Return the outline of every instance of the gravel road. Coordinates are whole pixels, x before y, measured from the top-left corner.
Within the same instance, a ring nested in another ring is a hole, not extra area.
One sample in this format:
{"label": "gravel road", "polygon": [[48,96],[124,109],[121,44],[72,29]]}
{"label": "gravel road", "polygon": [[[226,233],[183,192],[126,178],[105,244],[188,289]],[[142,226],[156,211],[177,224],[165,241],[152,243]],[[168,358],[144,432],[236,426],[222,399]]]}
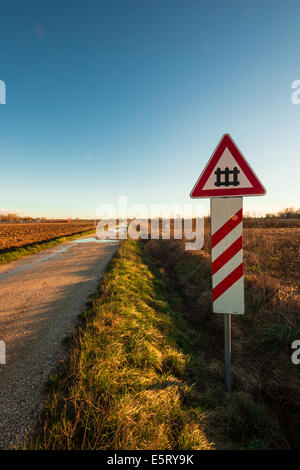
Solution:
{"label": "gravel road", "polygon": [[45,399],[44,386],[47,379],[63,358],[65,351],[63,340],[73,329],[78,315],[82,312],[90,295],[95,292],[103,271],[117,249],[119,242],[104,243],[91,236],[62,244],[53,248],[0,267],[0,341],[5,341],[6,351],[6,365],[0,365],[0,449],[8,449],[22,444],[25,434],[33,430]]}

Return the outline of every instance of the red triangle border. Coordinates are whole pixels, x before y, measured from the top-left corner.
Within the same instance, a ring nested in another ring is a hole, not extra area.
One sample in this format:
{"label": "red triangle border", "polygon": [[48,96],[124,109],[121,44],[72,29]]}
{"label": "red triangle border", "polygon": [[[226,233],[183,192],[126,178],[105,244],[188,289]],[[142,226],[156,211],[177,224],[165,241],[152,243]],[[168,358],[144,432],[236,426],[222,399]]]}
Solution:
{"label": "red triangle border", "polygon": [[[221,139],[217,147],[202,173],[196,183],[190,195],[191,198],[220,197],[262,195],[266,194],[266,190],[238,148],[229,134],[224,134]],[[252,185],[252,188],[239,188],[203,190],[204,186],[223,153],[226,147],[227,147],[246,176]]]}

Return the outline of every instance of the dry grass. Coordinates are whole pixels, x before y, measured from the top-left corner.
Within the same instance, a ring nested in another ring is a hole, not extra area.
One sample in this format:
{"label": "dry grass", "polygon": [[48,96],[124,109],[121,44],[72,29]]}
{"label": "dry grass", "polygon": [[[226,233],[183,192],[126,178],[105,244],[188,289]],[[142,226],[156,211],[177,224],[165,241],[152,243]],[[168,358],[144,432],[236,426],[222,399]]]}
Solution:
{"label": "dry grass", "polygon": [[[263,408],[256,414],[260,429],[264,428],[259,417],[269,418],[277,427],[273,437],[260,439],[254,444],[255,448],[275,447],[284,448],[298,448],[300,444],[300,369],[291,362],[291,344],[294,339],[300,339],[300,281],[299,262],[300,228],[245,228],[244,233],[244,247],[246,315],[234,317],[232,323],[233,351],[233,379],[234,391],[232,395],[231,407],[237,398],[240,407],[240,399],[252,402]],[[198,252],[185,253],[182,242],[173,240],[164,242],[152,240],[146,243],[145,247],[157,261],[157,265],[163,268],[171,283],[177,288],[185,302],[182,309],[195,327],[207,340],[201,348],[206,357],[206,368],[221,379],[223,375],[223,315],[213,314],[211,309],[210,238],[209,228],[206,229],[204,249]],[[211,414],[219,420],[221,426],[229,411],[217,405]],[[236,436],[237,431],[233,429],[229,436]],[[238,429],[236,421],[230,424]]]}
{"label": "dry grass", "polygon": [[249,217],[244,219],[243,223],[245,228],[296,228],[300,228],[300,217],[296,218],[251,218]]}

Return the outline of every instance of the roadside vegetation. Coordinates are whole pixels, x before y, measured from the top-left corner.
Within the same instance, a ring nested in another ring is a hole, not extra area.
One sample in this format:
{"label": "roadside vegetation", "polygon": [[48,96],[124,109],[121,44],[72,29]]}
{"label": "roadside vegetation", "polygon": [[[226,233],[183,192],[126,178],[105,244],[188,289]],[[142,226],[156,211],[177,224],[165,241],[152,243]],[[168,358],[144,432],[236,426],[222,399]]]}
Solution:
{"label": "roadside vegetation", "polygon": [[41,419],[41,434],[31,443],[30,448],[55,449],[138,449],[213,448],[214,444],[207,438],[199,420],[202,411],[187,404],[192,400],[193,386],[187,378],[201,368],[201,359],[192,360],[190,350],[185,352],[180,346],[181,341],[186,342],[190,333],[188,324],[169,306],[162,274],[158,271],[152,272],[141,245],[133,241],[125,241],[121,246],[101,284],[101,288],[82,317],[82,324],[71,341],[70,355],[59,373],[51,378],[47,386],[50,396]]}
{"label": "roadside vegetation", "polygon": [[85,231],[61,237],[57,237],[51,240],[47,240],[47,241],[29,244],[18,247],[8,249],[4,249],[0,250],[0,265],[4,264],[9,263],[16,260],[39,252],[53,247],[67,241],[71,241],[75,239],[83,236],[87,236],[95,233],[95,229]]}
{"label": "roadside vegetation", "polygon": [[300,440],[300,369],[291,363],[291,341],[300,338],[299,297],[299,229],[246,229],[244,240],[246,275],[246,315],[234,317],[232,322],[233,362],[233,391],[229,394],[224,390],[223,327],[223,315],[211,314],[211,303],[209,233],[207,229],[204,249],[198,252],[186,252],[182,241],[172,240],[127,241],[123,242],[105,275],[99,290],[82,316],[78,330],[69,341],[70,347],[68,358],[47,385],[49,399],[42,414],[36,436],[27,447],[35,449],[298,449]]}
{"label": "roadside vegetation", "polygon": [[245,213],[243,222],[245,227],[275,227],[280,228],[289,227],[300,228],[300,208],[289,207],[277,213],[273,213],[267,214],[263,217],[251,217]]}

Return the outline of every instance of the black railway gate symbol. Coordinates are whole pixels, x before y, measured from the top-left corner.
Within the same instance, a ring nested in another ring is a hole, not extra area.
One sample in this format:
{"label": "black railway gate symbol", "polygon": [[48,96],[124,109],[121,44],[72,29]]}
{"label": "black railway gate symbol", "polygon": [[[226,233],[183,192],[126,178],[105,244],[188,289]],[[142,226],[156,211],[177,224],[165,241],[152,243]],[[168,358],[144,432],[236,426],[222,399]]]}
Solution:
{"label": "black railway gate symbol", "polygon": [[[229,168],[225,166],[225,170],[221,170],[221,168],[217,168],[217,170],[213,173],[215,173],[217,178],[216,179],[215,186],[237,186],[241,183],[238,180],[238,175],[240,172],[237,167],[234,167],[233,170],[229,170]],[[229,180],[229,175],[233,175],[233,179]],[[224,175],[224,180],[220,180],[222,175]]]}

